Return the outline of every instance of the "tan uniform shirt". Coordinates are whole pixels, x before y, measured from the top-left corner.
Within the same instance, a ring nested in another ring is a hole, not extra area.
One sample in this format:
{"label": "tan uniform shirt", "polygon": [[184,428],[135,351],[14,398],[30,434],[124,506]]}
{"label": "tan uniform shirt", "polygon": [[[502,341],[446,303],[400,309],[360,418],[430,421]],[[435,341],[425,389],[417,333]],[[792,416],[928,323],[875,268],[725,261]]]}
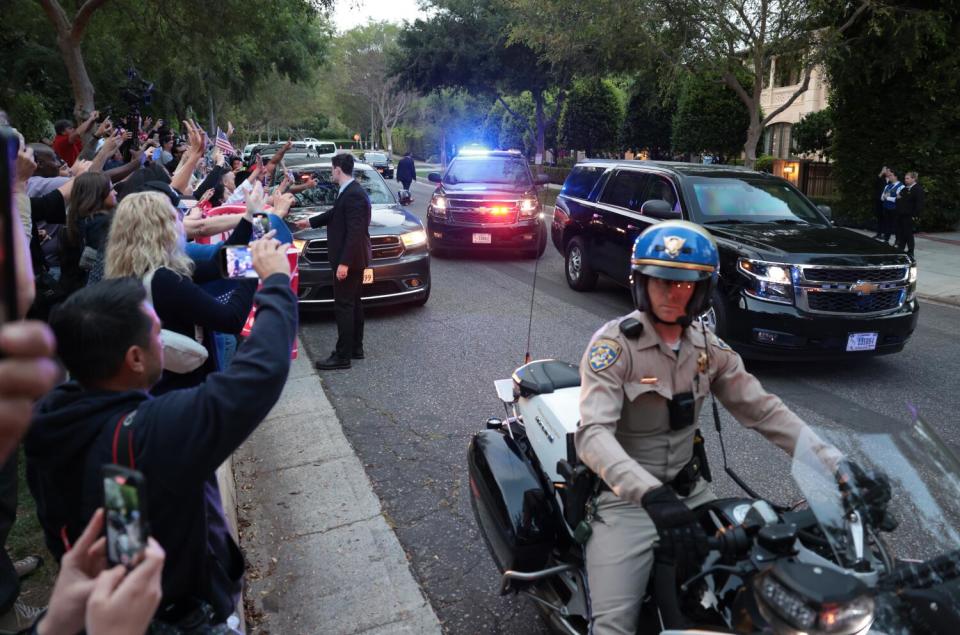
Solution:
{"label": "tan uniform shirt", "polygon": [[799,434],[808,428],[779,398],[765,391],[758,380],[745,370],[741,357],[711,332],[707,332],[710,344],[709,351],[705,349],[704,335],[698,324],[684,329],[678,353],[662,341],[646,314],[636,311],[626,316],[638,319],[644,326],[642,334],[630,339],[620,331],[621,318],[609,322],[595,333],[581,361],[580,423],[575,438],[577,454],[582,462],[601,477],[618,497],[639,504],[647,491],[673,479],[692,457],[695,424],[678,431],[670,430],[668,402],[676,394],[694,392],[697,418],[711,389],[731,414],[743,425],[755,429],[791,455]]}

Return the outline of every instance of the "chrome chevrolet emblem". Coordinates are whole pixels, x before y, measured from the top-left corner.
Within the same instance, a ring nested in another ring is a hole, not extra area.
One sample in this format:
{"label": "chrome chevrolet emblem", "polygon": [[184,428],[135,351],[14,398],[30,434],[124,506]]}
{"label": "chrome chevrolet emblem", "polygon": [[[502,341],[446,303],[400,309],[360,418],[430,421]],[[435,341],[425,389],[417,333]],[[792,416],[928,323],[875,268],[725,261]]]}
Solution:
{"label": "chrome chevrolet emblem", "polygon": [[850,286],[849,290],[860,295],[868,295],[878,290],[880,285],[872,282],[862,281],[858,281]]}

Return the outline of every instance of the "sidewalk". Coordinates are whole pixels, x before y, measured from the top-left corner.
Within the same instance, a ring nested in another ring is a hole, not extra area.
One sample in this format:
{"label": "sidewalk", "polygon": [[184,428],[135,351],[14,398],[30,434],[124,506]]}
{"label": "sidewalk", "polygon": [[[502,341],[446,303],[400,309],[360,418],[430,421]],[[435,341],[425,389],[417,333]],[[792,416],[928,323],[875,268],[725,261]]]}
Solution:
{"label": "sidewalk", "polygon": [[[921,233],[915,234],[915,254],[918,266],[917,294],[922,299],[960,306],[960,232],[943,232],[930,234]],[[871,237],[874,232],[863,230],[853,230]]]}
{"label": "sidewalk", "polygon": [[241,544],[248,562],[245,606],[252,633],[347,634],[442,633],[438,619],[413,576],[400,543],[382,515],[380,504],[359,460],[344,435],[336,415],[301,345],[280,401],[260,427],[234,455]]}

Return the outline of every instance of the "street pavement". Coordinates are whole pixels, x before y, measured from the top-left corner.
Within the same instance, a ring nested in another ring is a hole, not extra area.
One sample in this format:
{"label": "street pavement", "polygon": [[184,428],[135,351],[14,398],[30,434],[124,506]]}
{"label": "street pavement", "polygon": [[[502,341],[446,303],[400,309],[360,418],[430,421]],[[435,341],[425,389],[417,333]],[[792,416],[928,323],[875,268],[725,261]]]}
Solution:
{"label": "street pavement", "polygon": [[[551,244],[540,261],[477,256],[432,260],[432,297],[424,308],[398,307],[367,310],[366,357],[349,370],[322,373],[321,380],[298,371],[296,390],[310,393],[310,411],[284,402],[279,406],[297,426],[242,450],[239,470],[241,526],[245,512],[254,519],[255,535],[244,538],[260,554],[255,576],[270,570],[270,544],[299,531],[298,546],[273,551],[286,555],[272,565],[293,567],[288,579],[297,592],[259,603],[263,610],[298,611],[298,619],[279,632],[364,632],[344,622],[355,617],[354,606],[367,605],[371,612],[396,602],[368,579],[377,575],[394,582],[379,564],[386,560],[379,540],[348,542],[349,536],[311,540],[309,534],[344,523],[339,517],[351,503],[365,510],[362,523],[382,516],[366,502],[368,481],[410,564],[410,569],[447,633],[546,633],[534,607],[521,596],[498,596],[498,573],[476,528],[469,500],[465,458],[468,441],[488,417],[502,414],[492,381],[509,376],[525,355],[535,265],[537,270],[530,349],[534,357],[578,361],[592,333],[605,322],[632,309],[628,291],[604,280],[593,293],[576,293],[565,284],[562,258]],[[956,302],[960,281],[960,244],[919,237],[917,247],[922,293],[935,302],[922,302],[919,327],[903,353],[851,363],[749,364],[750,369],[804,419],[815,425],[839,425],[862,431],[888,431],[906,422],[908,403],[919,408],[955,451],[960,450],[960,392],[955,389],[960,366],[960,308],[943,303]],[[787,457],[722,413],[729,462],[756,489],[773,500],[789,501],[797,494],[786,487]],[[311,465],[309,437],[335,434],[339,426],[350,443],[334,452],[346,461],[355,452],[369,479],[338,478],[337,471]],[[301,312],[301,354],[316,360],[328,356],[337,333],[331,314]],[[318,475],[308,482],[265,483],[267,474],[282,474],[289,470],[314,469]],[[410,209],[423,218],[432,187],[419,180],[411,187],[416,200]],[[714,469],[714,490],[722,497],[742,494],[720,469]],[[701,421],[713,465],[720,467],[719,445],[712,424]],[[331,609],[330,594],[347,605],[342,616]],[[264,592],[254,578],[250,595]],[[306,606],[312,601],[327,608],[313,610]],[[327,397],[335,410],[335,421],[326,405]],[[345,560],[341,551],[360,552]],[[349,583],[360,576],[366,585]]]}

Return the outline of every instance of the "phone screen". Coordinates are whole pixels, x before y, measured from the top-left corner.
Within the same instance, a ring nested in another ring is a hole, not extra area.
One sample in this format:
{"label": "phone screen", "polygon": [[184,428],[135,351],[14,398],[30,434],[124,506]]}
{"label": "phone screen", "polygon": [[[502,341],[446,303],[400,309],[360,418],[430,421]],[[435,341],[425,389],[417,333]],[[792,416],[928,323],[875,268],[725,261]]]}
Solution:
{"label": "phone screen", "polygon": [[269,217],[266,214],[258,213],[253,215],[253,224],[252,239],[257,240],[261,239],[267,233],[271,230],[271,226]]}
{"label": "phone screen", "polygon": [[105,510],[105,526],[108,562],[112,565],[121,564],[130,569],[141,561],[147,545],[147,520],[145,516],[145,491],[143,475],[139,472],[107,464],[103,471],[104,504]]}
{"label": "phone screen", "polygon": [[222,248],[220,254],[221,273],[227,278],[257,278],[258,276],[253,266],[252,257],[252,253],[247,245],[229,245]]}
{"label": "phone screen", "polygon": [[15,211],[13,194],[16,169],[16,158],[20,148],[20,139],[10,127],[0,126],[0,179],[0,325],[15,318],[17,303],[14,245],[15,231],[19,231],[20,223]]}

